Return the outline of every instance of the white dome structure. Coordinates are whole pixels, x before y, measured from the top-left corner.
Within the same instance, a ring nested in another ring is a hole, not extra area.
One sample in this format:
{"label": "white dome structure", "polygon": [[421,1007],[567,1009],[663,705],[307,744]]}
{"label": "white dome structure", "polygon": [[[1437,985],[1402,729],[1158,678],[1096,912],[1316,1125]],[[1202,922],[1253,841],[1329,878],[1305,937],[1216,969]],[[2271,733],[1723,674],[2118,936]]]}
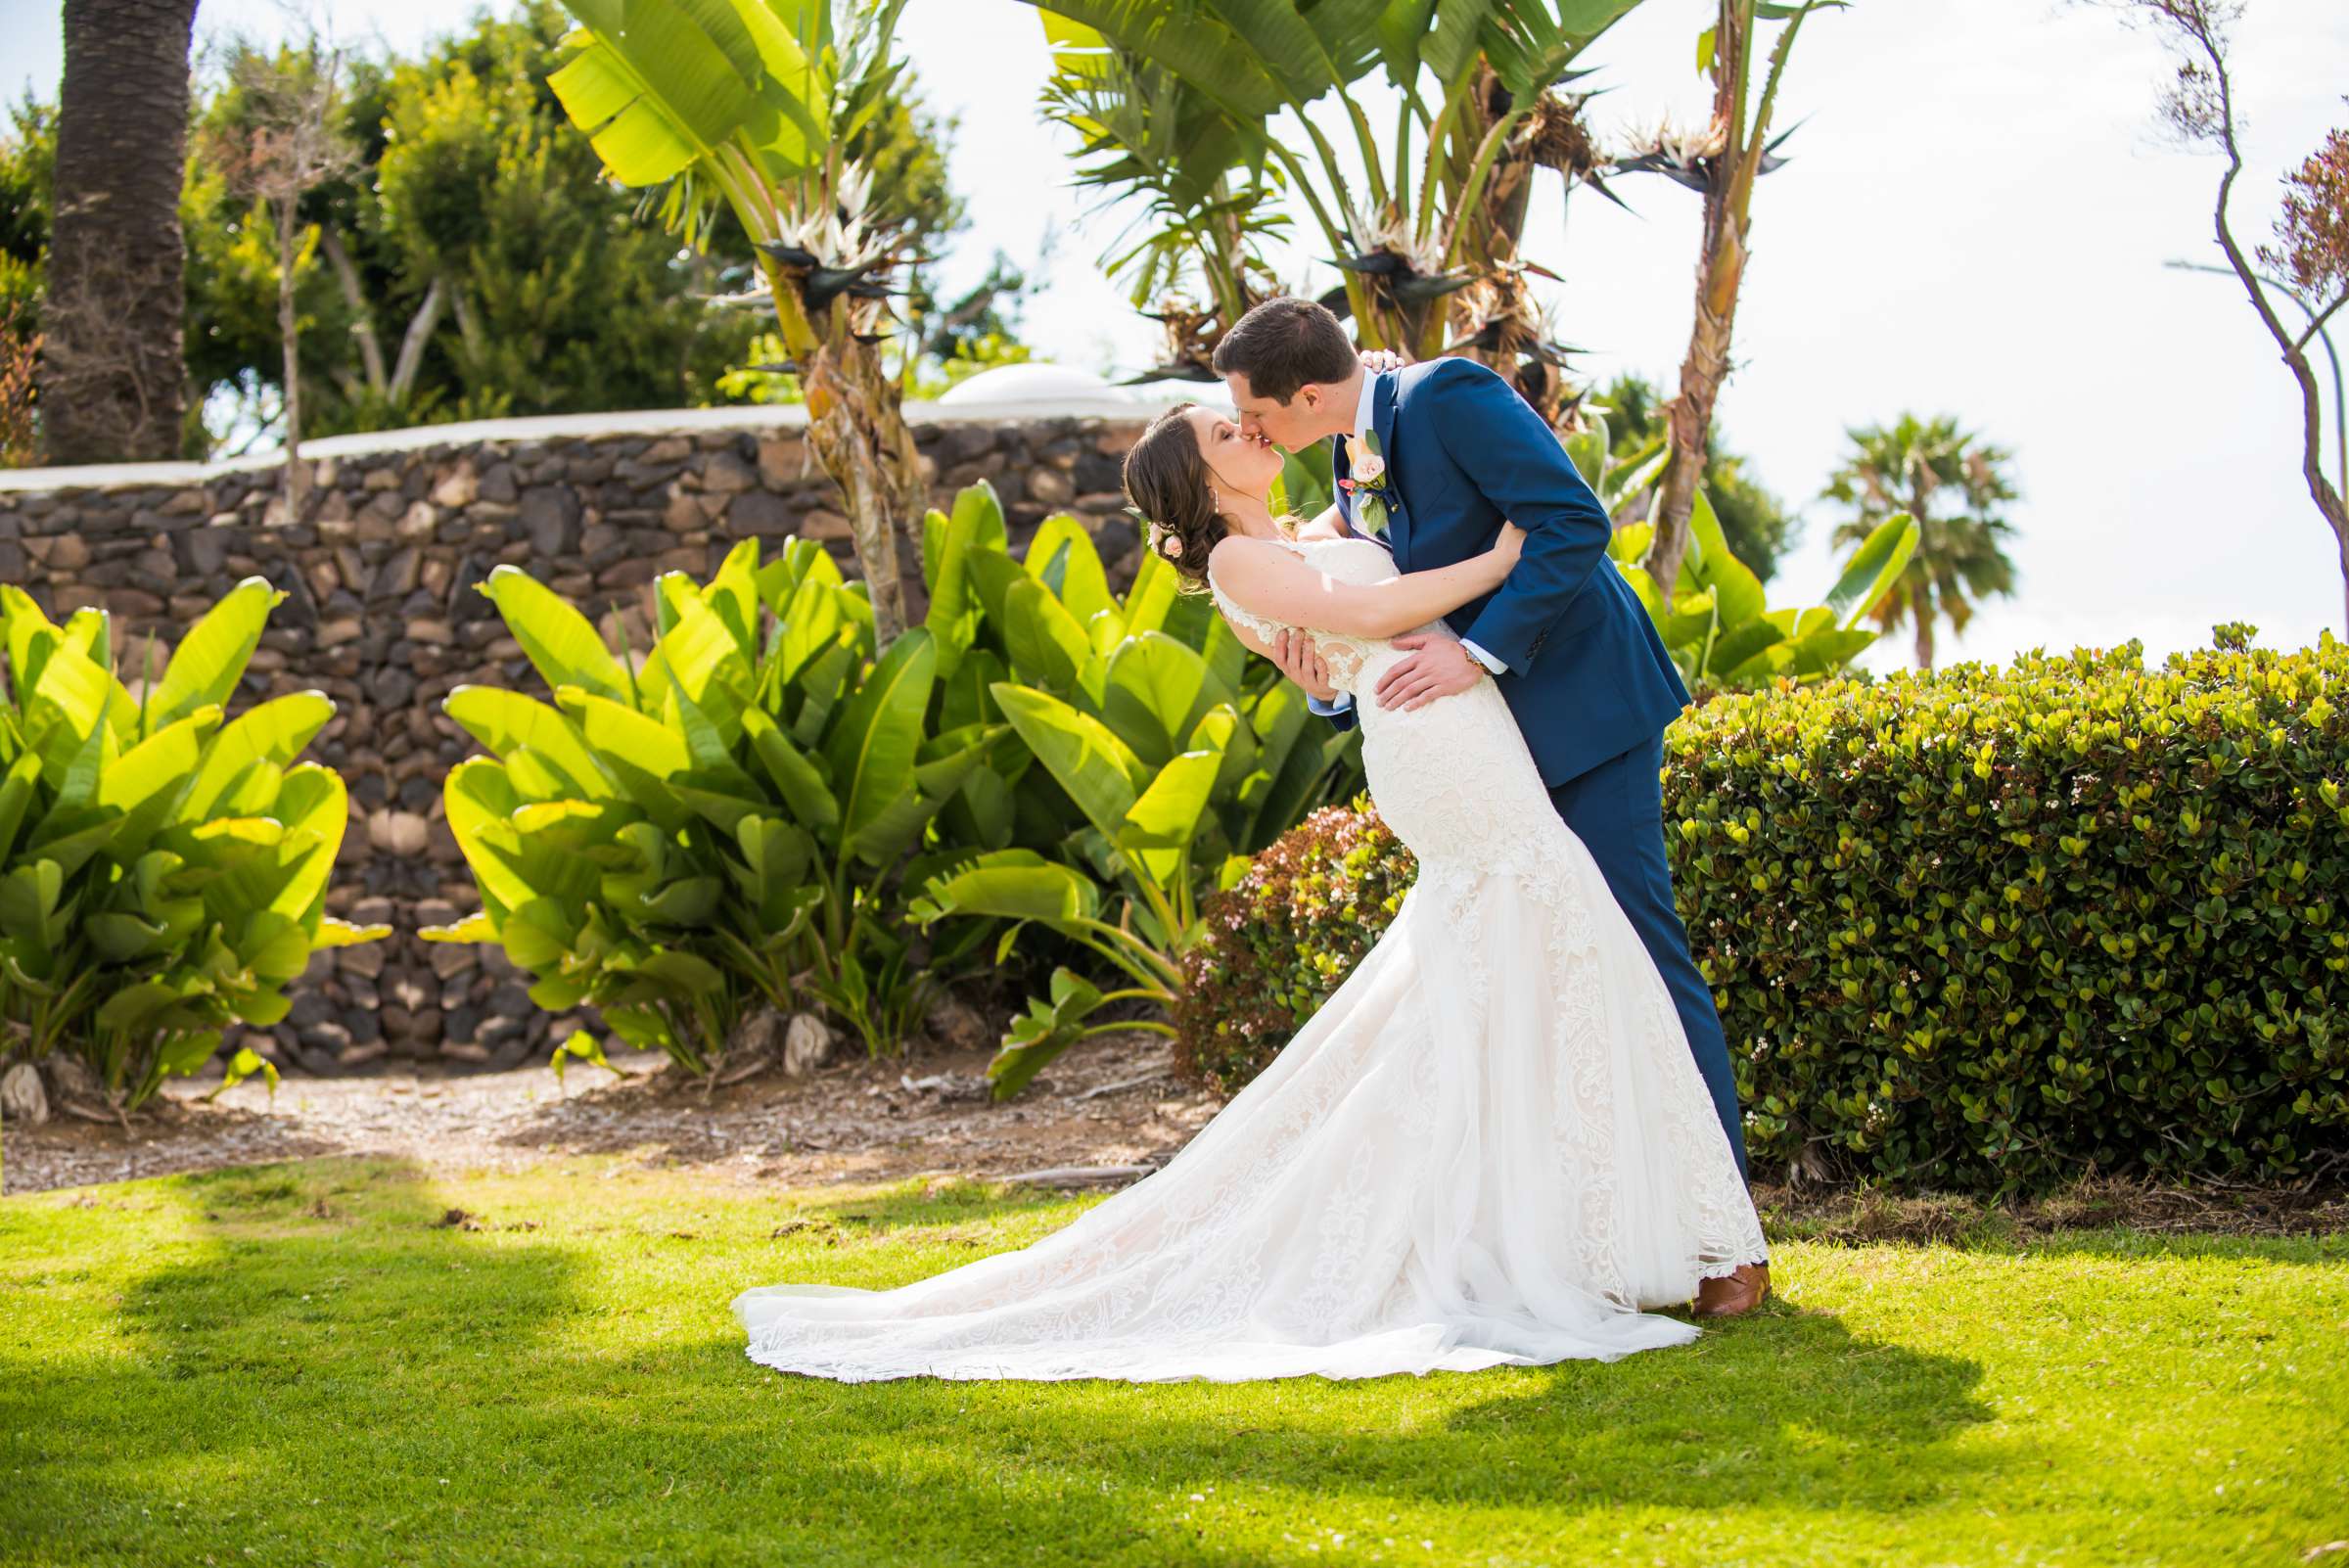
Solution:
{"label": "white dome structure", "polygon": [[1081,412],[1134,413],[1141,407],[1124,390],[1085,370],[1050,363],[1031,362],[999,366],[980,373],[956,385],[938,399],[937,406],[959,413],[985,411],[1077,413]]}

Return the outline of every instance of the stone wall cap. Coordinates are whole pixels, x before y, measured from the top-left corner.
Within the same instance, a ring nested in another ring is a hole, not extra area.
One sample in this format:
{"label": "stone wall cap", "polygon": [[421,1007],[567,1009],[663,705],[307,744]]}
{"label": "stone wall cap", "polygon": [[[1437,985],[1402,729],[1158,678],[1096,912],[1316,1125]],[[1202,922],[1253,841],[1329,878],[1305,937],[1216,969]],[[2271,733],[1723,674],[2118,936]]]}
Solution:
{"label": "stone wall cap", "polygon": [[[715,431],[802,431],[808,424],[805,405],[791,404],[591,413],[433,425],[318,438],[303,442],[306,459],[342,458],[440,447],[473,447],[563,438],[644,437]],[[186,486],[232,474],[270,470],[283,464],[282,450],[270,450],[208,463],[171,462],[0,470],[0,492],[44,492],[146,486]],[[1099,394],[1032,399],[1011,398],[950,403],[913,402],[904,407],[911,426],[1072,419],[1140,424],[1158,412],[1159,402],[1108,391]]]}

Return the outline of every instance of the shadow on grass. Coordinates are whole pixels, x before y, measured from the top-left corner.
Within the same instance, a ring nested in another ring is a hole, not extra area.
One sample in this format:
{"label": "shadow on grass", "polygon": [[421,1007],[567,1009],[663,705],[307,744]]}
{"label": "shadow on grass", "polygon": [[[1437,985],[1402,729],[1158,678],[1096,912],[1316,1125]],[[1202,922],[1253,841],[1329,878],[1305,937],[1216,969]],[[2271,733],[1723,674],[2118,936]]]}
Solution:
{"label": "shadow on grass", "polygon": [[[487,1384],[474,1369],[543,1355],[565,1315],[576,1312],[576,1259],[561,1249],[492,1242],[462,1227],[436,1187],[407,1161],[336,1160],[207,1172],[155,1190],[187,1213],[195,1233],[142,1246],[133,1266],[158,1257],[89,1326],[90,1353],[38,1361],[33,1377],[0,1378],[0,1430],[30,1441],[27,1486],[0,1509],[12,1546],[45,1545],[58,1560],[247,1561],[275,1533],[300,1540],[300,1518],[329,1519],[369,1492],[390,1503],[379,1530],[445,1501],[440,1479],[481,1461],[463,1413]],[[265,1556],[316,1561],[280,1542]]]}
{"label": "shadow on grass", "polygon": [[[1450,1373],[1345,1383],[1296,1378],[1253,1411],[1225,1386],[1199,1384],[963,1384],[924,1378],[856,1386],[782,1374],[764,1380],[767,1405],[777,1420],[821,1413],[835,1466],[862,1466],[878,1480],[904,1464],[904,1446],[919,1441],[981,1477],[1016,1466],[1050,1466],[1079,1494],[1139,1484],[1263,1486],[1293,1499],[1346,1496],[1535,1511],[1555,1522],[1622,1504],[1710,1510],[1800,1504],[1823,1510],[1905,1510],[1945,1489],[1979,1490],[1987,1471],[2018,1460],[1946,1448],[1954,1434],[1992,1415],[1976,1395],[1982,1369],[1972,1360],[1855,1338],[1830,1315],[1776,1311],[1709,1336],[1695,1348],[1639,1355],[1618,1363],[1573,1362],[1500,1375]],[[675,1352],[674,1375],[698,1377],[713,1360],[739,1360],[737,1340]],[[1076,1444],[1055,1441],[1056,1412],[1082,1405],[1091,1426]],[[1389,1402],[1416,1384],[1407,1404],[1435,1418],[1399,1420]],[[1511,1391],[1457,1404],[1459,1392],[1505,1381]],[[722,1441],[720,1432],[694,1431],[688,1442]]]}
{"label": "shadow on grass", "polygon": [[[792,1213],[868,1234],[879,1235],[939,1225],[969,1224],[1031,1214],[1059,1200],[1058,1193],[1034,1187],[956,1176],[941,1179],[915,1177],[874,1186],[871,1190],[793,1203]],[[1096,1195],[1100,1200],[1112,1195],[1105,1191]]]}
{"label": "shadow on grass", "polygon": [[[1382,1518],[1399,1506],[1500,1510],[1489,1522],[1529,1548],[1583,1517],[1622,1506],[1900,1511],[1957,1489],[1988,1495],[2016,1451],[1974,1452],[1948,1440],[1985,1415],[1973,1361],[1853,1337],[1835,1317],[1773,1308],[1682,1349],[1596,1364],[1353,1383],[1198,1384],[835,1383],[770,1374],[744,1359],[715,1258],[625,1269],[609,1250],[518,1225],[464,1229],[445,1195],[412,1167],[374,1161],[224,1172],[167,1189],[196,1222],[194,1240],[168,1242],[91,1326],[91,1340],[0,1380],[0,1448],[15,1497],[0,1500],[0,1533],[41,1561],[527,1562],[1254,1563],[1312,1511]],[[878,1233],[1033,1211],[1036,1195],[959,1182],[816,1206]],[[1188,1496],[1212,1486],[1221,1514],[1194,1522]],[[804,1257],[783,1277],[824,1272]]]}

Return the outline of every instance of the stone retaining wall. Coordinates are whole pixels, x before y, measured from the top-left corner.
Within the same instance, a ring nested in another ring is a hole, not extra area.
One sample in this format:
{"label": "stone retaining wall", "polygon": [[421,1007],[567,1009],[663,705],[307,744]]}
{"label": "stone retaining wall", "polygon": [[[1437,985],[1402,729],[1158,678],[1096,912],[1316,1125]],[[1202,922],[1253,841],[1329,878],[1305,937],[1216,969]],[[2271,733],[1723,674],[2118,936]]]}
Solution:
{"label": "stone retaining wall", "polygon": [[[24,472],[0,484],[0,580],[23,584],[54,618],[90,604],[112,612],[118,669],[133,675],[151,630],[161,650],[235,581],[259,574],[286,591],[232,711],[268,696],[316,688],[338,708],[308,756],[339,769],[350,790],[351,819],[329,907],[349,919],[392,924],[393,939],[318,957],[284,1025],[249,1040],[286,1066],[325,1073],[432,1061],[502,1067],[538,1057],[576,1021],[541,1016],[497,949],[423,943],[409,933],[468,912],[478,901],[441,812],[441,778],[475,746],[438,708],[455,685],[494,682],[547,694],[478,585],[497,564],[519,565],[599,619],[618,611],[636,649],[647,647],[649,582],[670,569],[705,576],[739,539],[819,538],[852,576],[856,567],[832,486],[806,455],[797,409],[476,425],[438,441],[429,430],[321,442],[308,517],[284,517],[277,467]],[[1135,564],[1135,530],[1120,509],[1118,467],[1142,416],[1099,413],[966,417],[915,413],[916,438],[935,502],[984,476],[1003,498],[1016,545],[1048,514],[1067,510],[1086,519],[1112,571]]]}

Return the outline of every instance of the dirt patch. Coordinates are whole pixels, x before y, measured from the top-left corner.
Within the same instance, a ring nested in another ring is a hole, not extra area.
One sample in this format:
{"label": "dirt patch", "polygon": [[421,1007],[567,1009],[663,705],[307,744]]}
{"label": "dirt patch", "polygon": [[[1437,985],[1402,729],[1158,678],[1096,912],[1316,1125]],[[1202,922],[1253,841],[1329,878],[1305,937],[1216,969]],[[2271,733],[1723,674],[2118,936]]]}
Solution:
{"label": "dirt patch", "polygon": [[2298,1187],[2182,1187],[2096,1177],[2045,1196],[2004,1202],[1974,1197],[1943,1195],[1900,1197],[1875,1190],[1796,1192],[1783,1186],[1757,1185],[1754,1195],[1772,1236],[1845,1244],[1995,1244],[2071,1230],[2121,1228],[2155,1234],[2299,1236],[2349,1233],[2349,1192],[2334,1183]]}
{"label": "dirt patch", "polygon": [[[0,1189],[14,1193],[327,1155],[392,1155],[438,1172],[521,1169],[552,1154],[615,1154],[647,1166],[699,1169],[741,1183],[816,1185],[932,1175],[992,1179],[1048,1170],[1125,1168],[1102,1184],[1117,1184],[1165,1162],[1221,1108],[1223,1097],[1176,1079],[1165,1040],[1139,1033],[1106,1037],[1065,1056],[1021,1098],[999,1105],[985,1097],[986,1049],[926,1054],[911,1062],[848,1059],[801,1080],[770,1074],[713,1090],[670,1071],[655,1053],[618,1056],[624,1080],[579,1066],[562,1083],[545,1067],[466,1076],[287,1080],[272,1104],[263,1084],[252,1080],[207,1103],[210,1083],[179,1081],[129,1128],[65,1118],[7,1130]],[[2278,1236],[2349,1233],[2349,1194],[2336,1183],[2311,1188],[2186,1188],[2099,1178],[2043,1197],[2004,1203],[1973,1197],[1756,1185],[1755,1199],[1773,1237],[1846,1244],[2000,1245],[2065,1230],[2116,1227],[2147,1232]]]}
{"label": "dirt patch", "polygon": [[327,1155],[389,1155],[438,1171],[518,1169],[552,1154],[620,1153],[649,1166],[705,1168],[748,1182],[812,1184],[949,1174],[994,1179],[1049,1168],[1161,1165],[1222,1106],[1222,1096],[1176,1081],[1165,1040],[1139,1032],[1101,1038],[1067,1055],[1020,1098],[999,1105],[986,1097],[983,1076],[990,1051],[939,1052],[911,1061],[851,1059],[800,1080],[772,1074],[711,1091],[673,1072],[654,1053],[615,1057],[624,1081],[576,1066],[562,1083],[545,1067],[481,1075],[285,1081],[272,1102],[263,1083],[250,1080],[207,1103],[211,1083],[179,1080],[128,1128],[57,1117],[42,1127],[10,1126],[0,1157],[0,1191],[14,1193]]}

